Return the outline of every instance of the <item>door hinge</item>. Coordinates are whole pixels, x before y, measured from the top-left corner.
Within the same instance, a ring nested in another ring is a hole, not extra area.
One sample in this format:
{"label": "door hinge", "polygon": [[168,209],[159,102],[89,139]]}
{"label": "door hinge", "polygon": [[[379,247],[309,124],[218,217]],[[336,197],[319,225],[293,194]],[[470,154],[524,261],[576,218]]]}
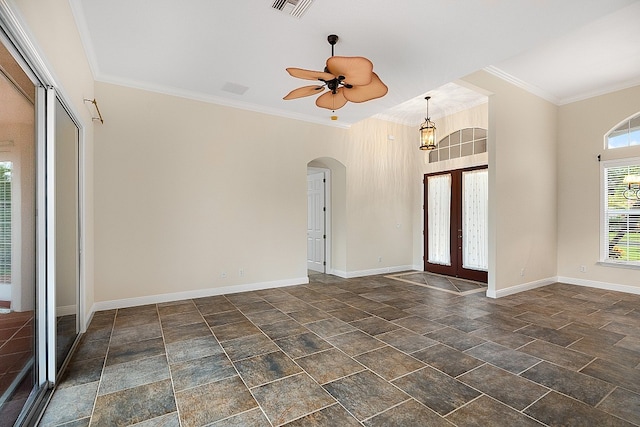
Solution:
{"label": "door hinge", "polygon": [[326,207],[323,207],[323,211],[326,212]]}
{"label": "door hinge", "polygon": [[326,235],[323,235],[323,239],[326,239]]}
{"label": "door hinge", "polygon": [[327,261],[323,262],[323,266],[326,266],[326,262]]}
{"label": "door hinge", "polygon": [[326,183],[326,179],[324,177],[323,179],[323,183]]}

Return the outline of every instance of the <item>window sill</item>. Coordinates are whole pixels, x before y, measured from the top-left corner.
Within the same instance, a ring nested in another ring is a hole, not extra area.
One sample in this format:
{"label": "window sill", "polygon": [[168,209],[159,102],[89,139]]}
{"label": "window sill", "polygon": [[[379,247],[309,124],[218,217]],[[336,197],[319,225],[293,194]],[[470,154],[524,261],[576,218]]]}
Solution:
{"label": "window sill", "polygon": [[629,269],[640,270],[640,262],[634,263],[619,262],[611,261],[600,261],[596,264],[607,267],[622,268]]}

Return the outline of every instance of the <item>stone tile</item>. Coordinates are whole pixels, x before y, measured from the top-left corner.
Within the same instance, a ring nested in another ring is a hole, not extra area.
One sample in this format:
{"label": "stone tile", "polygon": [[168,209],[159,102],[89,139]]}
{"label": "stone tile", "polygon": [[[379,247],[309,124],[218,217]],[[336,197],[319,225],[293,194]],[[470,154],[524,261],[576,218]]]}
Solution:
{"label": "stone tile", "polygon": [[212,335],[211,331],[204,321],[199,323],[191,324],[167,328],[163,328],[163,332],[165,343],[169,344],[194,338],[207,337]]}
{"label": "stone tile", "polygon": [[235,305],[245,314],[259,312],[274,309],[274,306],[265,301],[255,301],[251,302],[239,304],[241,303]]}
{"label": "stone tile", "polygon": [[[497,326],[511,331],[515,331],[525,327],[532,324],[527,322],[502,313],[491,313],[491,314],[484,316],[479,317],[475,320],[481,321],[489,325],[493,326]],[[519,312],[514,315],[520,314]]]}
{"label": "stone tile", "polygon": [[194,427],[203,426],[241,413],[257,407],[257,403],[238,375],[218,381],[181,391],[175,394],[181,420],[182,427]]}
{"label": "stone tile", "polygon": [[630,427],[633,425],[579,401],[552,391],[536,402],[524,411],[524,413],[550,426],[569,426],[574,427],[593,426]]}
{"label": "stone tile", "polygon": [[485,328],[479,329],[471,332],[471,335],[514,349],[516,349],[528,343],[535,341],[535,338],[534,338],[504,329],[497,326],[488,326]]}
{"label": "stone tile", "polygon": [[223,297],[221,297],[225,300],[216,300],[219,302],[199,302],[196,299],[196,305],[198,309],[202,315],[207,315],[237,309],[234,305]]}
{"label": "stone tile", "polygon": [[274,340],[281,338],[287,337],[304,333],[308,332],[309,330],[299,323],[291,319],[267,325],[264,325],[260,327],[265,334],[270,338]]}
{"label": "stone tile", "polygon": [[421,403],[443,416],[474,399],[481,394],[477,391],[443,373],[436,370],[430,367],[427,367],[419,371],[412,373],[393,381],[393,384],[397,386]]}
{"label": "stone tile", "polygon": [[260,333],[222,342],[221,344],[231,360],[235,361],[279,350],[278,346],[271,340],[263,334]]}
{"label": "stone tile", "polygon": [[347,307],[341,309],[330,311],[329,314],[345,322],[351,322],[369,317],[371,315],[368,313],[353,307]]}
{"label": "stone tile", "polygon": [[312,305],[317,308],[324,311],[329,311],[336,310],[348,307],[348,305],[336,299],[332,298],[330,299],[313,302]]}
{"label": "stone tile", "polygon": [[293,312],[289,313],[290,317],[302,324],[304,324],[326,319],[331,317],[331,315],[324,311],[319,309],[311,308],[306,310]]}
{"label": "stone tile", "polygon": [[334,348],[297,359],[296,363],[301,366],[304,370],[320,384],[324,384],[366,369],[353,359],[342,352]]}
{"label": "stone tile", "polygon": [[[539,326],[552,329],[559,329],[565,326],[571,322],[561,318],[557,317],[553,317],[549,314],[544,314],[533,312],[526,312],[515,317],[517,319],[532,323]],[[556,311],[553,308],[552,311]]]}
{"label": "stone tile", "polygon": [[359,420],[364,420],[384,411],[408,399],[407,395],[368,370],[360,372],[329,383],[324,386],[329,393],[336,399],[352,414]]}
{"label": "stone tile", "polygon": [[[158,315],[158,310],[156,304],[147,304],[145,305],[128,307],[117,309],[117,317],[122,318],[131,316],[136,317],[150,315]],[[94,318],[99,314],[104,312],[97,312]]]}
{"label": "stone tile", "polygon": [[579,371],[583,373],[602,380],[614,385],[622,387],[634,392],[640,394],[640,370],[606,361],[602,359],[596,359],[596,360],[584,368]]}
{"label": "stone tile", "polygon": [[457,315],[450,315],[445,317],[439,318],[434,321],[437,323],[451,327],[467,333],[486,327],[486,323],[479,320],[470,319]]}
{"label": "stone tile", "polygon": [[426,337],[440,342],[456,349],[462,351],[475,347],[486,342],[484,339],[478,337],[458,330],[450,327],[446,327],[425,335]]}
{"label": "stone tile", "polygon": [[367,310],[371,313],[386,320],[391,321],[407,317],[412,314],[392,306],[387,306],[379,309]]}
{"label": "stone tile", "polygon": [[403,352],[410,353],[429,347],[438,343],[439,342],[405,329],[399,329],[386,333],[375,336],[379,339]]}
{"label": "stone tile", "polygon": [[103,395],[97,397],[91,423],[92,426],[108,426],[132,424],[164,415],[176,411],[176,405],[170,379],[127,389],[114,393]]}
{"label": "stone tile", "polygon": [[632,336],[627,336],[616,343],[614,346],[623,348],[640,353],[640,338],[639,338]]}
{"label": "stone tile", "polygon": [[205,315],[204,318],[207,323],[210,327],[219,326],[237,322],[246,321],[247,319],[244,314],[237,310],[230,310],[232,311],[227,311],[213,314]]}
{"label": "stone tile", "polygon": [[314,308],[302,300],[296,298],[292,298],[286,300],[271,302],[272,305],[281,311],[288,314],[295,311],[299,311],[306,310]]}
{"label": "stone tile", "polygon": [[138,326],[155,323],[159,321],[159,316],[156,310],[155,306],[152,306],[153,311],[149,311],[135,314],[124,315],[118,314],[113,324],[114,330],[118,330],[130,327]]}
{"label": "stone tile", "polygon": [[175,392],[179,391],[224,379],[236,375],[237,373],[232,364],[224,353],[216,353],[216,354],[170,365],[171,375],[173,382]]}
{"label": "stone tile", "polygon": [[424,364],[412,357],[389,346],[386,346],[360,355],[354,358],[359,362],[388,381],[422,368]]}
{"label": "stone tile", "polygon": [[585,366],[595,358],[579,352],[544,341],[536,340],[518,349],[518,351],[526,353],[539,358],[576,371]]}
{"label": "stone tile", "polygon": [[352,427],[358,427],[362,425],[342,407],[338,404],[335,404],[328,407],[308,415],[286,424],[286,427],[320,427],[329,426]]}
{"label": "stone tile", "polygon": [[173,315],[181,313],[192,312],[197,311],[197,308],[192,300],[181,300],[183,301],[178,301],[166,303],[158,303],[158,311],[161,317],[164,316]]}
{"label": "stone tile", "polygon": [[111,336],[110,345],[116,345],[141,341],[161,337],[162,335],[162,331],[159,320],[155,322],[143,325],[123,328],[118,330],[114,330]]}
{"label": "stone tile", "polygon": [[374,338],[358,330],[327,338],[327,340],[336,347],[343,351],[349,356],[353,356],[381,347],[385,345],[385,343]]}
{"label": "stone tile", "polygon": [[621,347],[615,347],[612,345],[605,345],[600,341],[595,339],[585,338],[573,344],[569,348],[598,358],[607,360],[614,363],[630,367],[635,367],[640,361],[640,353]]}
{"label": "stone tile", "polygon": [[77,347],[72,357],[73,362],[95,358],[103,358],[107,355],[107,351],[109,347],[109,340],[87,340],[83,339]]}
{"label": "stone tile", "polygon": [[85,360],[75,361],[69,364],[59,382],[57,387],[58,389],[75,386],[88,383],[92,383],[100,380],[105,358],[93,358]]}
{"label": "stone tile", "polygon": [[426,426],[433,427],[452,427],[453,425],[440,416],[423,405],[411,399],[363,422],[366,427],[387,427],[391,426],[406,427],[422,427]]}
{"label": "stone tile", "polygon": [[236,415],[214,423],[209,426],[213,427],[271,427],[271,425],[260,408],[258,408]]}
{"label": "stone tile", "polygon": [[[58,424],[58,426],[56,427],[88,427],[90,424],[90,417],[86,417],[81,419],[72,421],[62,424]],[[140,424],[136,424],[137,427]]]}
{"label": "stone tile", "polygon": [[289,357],[296,358],[308,355],[320,351],[334,347],[323,339],[311,332],[308,332],[303,334],[293,336],[277,340],[275,342]]}
{"label": "stone tile", "polygon": [[334,403],[335,401],[327,392],[305,373],[303,373],[289,377],[263,385],[252,390],[256,399],[273,425],[280,425],[296,419],[304,415],[318,410]]}
{"label": "stone tile", "polygon": [[419,316],[413,315],[408,317],[397,319],[393,321],[394,324],[399,325],[403,327],[419,334],[424,334],[438,330],[443,328],[443,324],[430,320],[429,320]]}
{"label": "stone tile", "polygon": [[157,382],[166,379],[170,377],[168,364],[165,354],[144,359],[118,364],[112,365],[105,367],[102,377],[98,394],[99,396],[120,391],[126,389]]}
{"label": "stone tile", "polygon": [[119,363],[122,363],[149,357],[161,355],[165,353],[165,348],[163,339],[161,337],[152,339],[130,343],[109,346],[106,364],[107,366]]}
{"label": "stone tile", "polygon": [[525,335],[545,341],[561,346],[565,347],[581,339],[583,337],[576,333],[572,332],[565,328],[561,330],[557,330],[536,325],[530,325],[518,330],[518,332]]}
{"label": "stone tile", "polygon": [[202,314],[196,310],[172,315],[162,316],[161,319],[161,323],[163,328],[171,328],[191,324],[197,323],[201,323],[203,320]]}
{"label": "stone tile", "polygon": [[640,426],[640,394],[635,393],[621,388],[616,388],[613,392],[602,401],[597,407],[599,409]]}
{"label": "stone tile", "polygon": [[177,411],[169,414],[158,417],[141,422],[140,423],[132,424],[132,427],[180,427],[179,417]]}
{"label": "stone tile", "polygon": [[539,364],[522,373],[521,376],[528,379],[593,406],[597,404],[614,389],[613,385],[584,374],[545,362]]}
{"label": "stone tile", "polygon": [[484,362],[479,360],[460,351],[442,344],[438,344],[416,352],[412,353],[412,356],[449,375],[455,377],[484,364]]}
{"label": "stone tile", "polygon": [[561,329],[563,330],[587,338],[589,342],[596,342],[600,344],[613,345],[626,336],[625,334],[605,330],[604,328],[595,327],[578,322],[574,322]]}
{"label": "stone tile", "polygon": [[501,368],[516,374],[520,373],[541,361],[540,359],[521,352],[516,351],[494,343],[488,342],[464,352],[478,359],[483,360]]}
{"label": "stone tile", "polygon": [[484,365],[460,376],[456,379],[518,410],[522,410],[548,392],[548,389],[528,380],[504,370],[489,364]]}
{"label": "stone tile", "polygon": [[235,367],[247,386],[251,388],[285,377],[293,375],[301,372],[300,367],[281,351],[277,351],[234,362]]}
{"label": "stone tile", "polygon": [[183,341],[180,341],[166,345],[167,356],[170,364],[182,362],[220,353],[223,351],[218,342],[213,336],[207,336]]}
{"label": "stone tile", "polygon": [[305,326],[310,330],[314,332],[321,337],[325,338],[348,332],[355,331],[356,328],[347,323],[335,318],[331,318],[324,320],[320,321],[306,324]]}
{"label": "stone tile", "polygon": [[254,324],[247,320],[242,322],[234,323],[213,327],[212,330],[218,340],[221,342],[246,336],[254,334],[260,333],[260,329],[257,328]]}
{"label": "stone tile", "polygon": [[258,326],[266,325],[282,321],[292,319],[288,315],[276,309],[271,309],[273,310],[269,310],[258,312],[253,312],[245,314],[248,319]]}
{"label": "stone tile", "polygon": [[515,426],[522,427],[544,427],[542,424],[527,416],[501,403],[486,396],[481,397],[459,409],[445,418],[459,427],[476,426],[509,427]]}
{"label": "stone tile", "polygon": [[363,319],[352,322],[350,324],[358,329],[363,331],[372,336],[391,331],[399,329],[399,326],[386,320],[376,317],[370,317]]}
{"label": "stone tile", "polygon": [[43,427],[53,426],[84,418],[90,416],[92,412],[98,387],[98,382],[94,382],[56,390],[52,397],[39,425]]}

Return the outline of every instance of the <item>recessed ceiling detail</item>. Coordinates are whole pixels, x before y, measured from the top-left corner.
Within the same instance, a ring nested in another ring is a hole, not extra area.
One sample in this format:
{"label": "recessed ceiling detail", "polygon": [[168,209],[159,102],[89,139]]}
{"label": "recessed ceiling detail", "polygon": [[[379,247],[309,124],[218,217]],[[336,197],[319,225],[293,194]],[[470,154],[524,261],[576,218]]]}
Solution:
{"label": "recessed ceiling detail", "polygon": [[272,5],[272,8],[281,11],[290,15],[297,18],[301,18],[313,2],[313,0],[275,0]]}

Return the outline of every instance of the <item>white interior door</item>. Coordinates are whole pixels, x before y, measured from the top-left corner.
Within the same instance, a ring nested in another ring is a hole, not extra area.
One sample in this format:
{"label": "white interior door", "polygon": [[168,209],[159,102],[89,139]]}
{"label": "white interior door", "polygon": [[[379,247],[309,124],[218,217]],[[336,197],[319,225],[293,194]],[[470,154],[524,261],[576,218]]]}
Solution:
{"label": "white interior door", "polygon": [[308,215],[307,240],[307,251],[308,269],[324,273],[325,271],[325,241],[326,237],[325,232],[325,182],[324,173],[318,172],[307,176]]}

